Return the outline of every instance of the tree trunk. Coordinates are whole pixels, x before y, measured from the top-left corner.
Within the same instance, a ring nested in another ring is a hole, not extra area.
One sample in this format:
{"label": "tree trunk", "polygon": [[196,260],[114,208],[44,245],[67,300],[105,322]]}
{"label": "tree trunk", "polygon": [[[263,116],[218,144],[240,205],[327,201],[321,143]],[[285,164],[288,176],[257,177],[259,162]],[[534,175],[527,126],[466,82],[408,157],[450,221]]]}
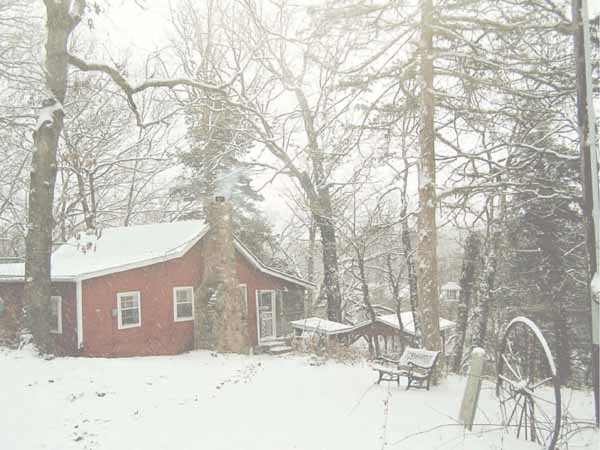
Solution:
{"label": "tree trunk", "polygon": [[434,139],[433,54],[433,36],[432,31],[433,9],[432,0],[424,0],[422,8],[421,66],[422,82],[421,99],[422,105],[420,139],[420,155],[418,167],[419,181],[419,203],[418,222],[417,259],[418,317],[422,330],[422,345],[429,350],[440,350],[439,308],[437,262],[436,196],[435,187],[436,173],[435,162]]}
{"label": "tree trunk", "polygon": [[422,336],[420,323],[418,320],[418,314],[417,307],[418,303],[417,280],[414,258],[414,254],[408,218],[408,201],[407,197],[409,169],[409,161],[407,153],[407,146],[403,144],[402,156],[404,164],[404,170],[402,178],[401,213],[401,236],[407,272],[410,305],[413,318],[413,324],[416,340],[420,341]]}
{"label": "tree trunk", "polygon": [[571,355],[571,348],[568,329],[567,314],[559,304],[554,315],[552,322],[555,336],[554,343],[558,376],[561,383],[566,385],[571,376],[573,365]]}
{"label": "tree trunk", "polygon": [[84,217],[84,221],[86,225],[86,229],[92,230],[95,229],[94,217],[91,213],[87,197],[84,175],[80,172],[84,169],[82,169],[78,156],[73,156],[78,159],[75,163],[76,174],[75,174],[78,186],[79,193],[82,210]]}
{"label": "tree trunk", "polygon": [[324,277],[324,288],[327,301],[327,315],[329,320],[338,322],[342,322],[341,305],[341,293],[339,283],[339,275],[337,249],[337,243],[335,229],[331,215],[331,204],[327,195],[326,207],[324,210],[329,212],[328,216],[317,215],[315,218],[320,230],[322,244]]}
{"label": "tree trunk", "polygon": [[407,270],[407,274],[409,290],[409,298],[411,310],[413,316],[415,335],[420,341],[422,335],[421,330],[421,324],[417,319],[418,315],[417,306],[418,308],[417,277],[415,267],[413,250],[408,223],[408,218],[406,217],[407,207],[403,204],[402,213],[402,240]]}
{"label": "tree trunk", "polygon": [[57,170],[57,155],[58,143],[63,126],[63,108],[67,87],[68,65],[67,44],[72,31],[79,21],[84,2],[75,1],[72,9],[70,0],[45,0],[47,14],[46,69],[46,85],[49,95],[40,113],[37,126],[33,136],[34,144],[29,196],[28,229],[26,238],[25,263],[25,302],[27,321],[35,343],[42,352],[48,352],[52,350],[49,318],[50,314],[51,274],[50,262],[52,249],[53,209],[54,190]]}
{"label": "tree trunk", "polygon": [[480,299],[479,314],[476,319],[475,330],[473,334],[473,346],[484,348],[487,336],[487,327],[489,319],[490,311],[493,300],[493,292],[495,288],[496,275],[498,266],[498,260],[497,255],[500,236],[499,232],[493,231],[488,241],[488,245],[486,251],[486,255],[484,259],[482,275],[480,281]]}
{"label": "tree trunk", "polygon": [[479,237],[475,232],[470,232],[466,240],[465,251],[462,268],[462,276],[460,282],[461,289],[458,308],[457,329],[457,333],[458,339],[456,345],[456,350],[454,358],[452,370],[456,373],[460,373],[467,328],[469,311],[472,300],[477,267],[480,255],[480,242]]}
{"label": "tree trunk", "polygon": [[[316,226],[313,219],[309,227],[309,242],[307,260],[307,277],[309,282],[315,282],[315,256],[314,254],[316,238]],[[316,296],[314,290],[308,290],[307,295],[306,301],[305,312],[306,317],[312,317],[315,300]]]}
{"label": "tree trunk", "polygon": [[[595,134],[591,61],[591,51],[588,15],[585,0],[572,0],[572,13],[574,25],[574,45],[576,61],[577,113],[582,169],[581,174],[583,189],[583,212],[586,230],[586,247],[588,255],[588,278],[590,285],[594,276],[600,278],[600,226],[598,222],[600,215],[600,190],[598,186],[598,164]],[[600,427],[600,330],[600,294],[594,293],[594,288],[590,289],[592,340],[592,375],[595,404],[595,413],[596,427]],[[593,295],[599,295],[596,299]]]}
{"label": "tree trunk", "polygon": [[399,325],[398,330],[398,335],[399,341],[402,347],[401,349],[403,352],[405,341],[403,320],[401,315],[402,311],[402,299],[400,293],[400,274],[396,277],[394,276],[393,269],[391,254],[386,255],[386,262],[390,285],[392,289],[392,300],[395,306],[395,310]]}
{"label": "tree trunk", "polygon": [[[364,266],[364,254],[357,248],[355,248],[356,253],[361,285],[361,289],[363,296],[363,301],[367,310],[367,313],[372,324],[375,324],[377,316],[370,300],[370,294]],[[381,352],[378,339],[375,339],[375,355],[379,356]]]}
{"label": "tree trunk", "polygon": [[322,151],[319,145],[318,136],[313,117],[308,101],[302,90],[297,87],[294,92],[302,112],[304,125],[308,143],[309,156],[312,164],[314,184],[306,174],[299,180],[308,197],[312,215],[320,231],[322,243],[324,279],[324,288],[327,301],[327,316],[330,321],[342,322],[341,299],[341,293],[339,281],[339,273],[337,249],[337,239],[330,191],[324,167]]}

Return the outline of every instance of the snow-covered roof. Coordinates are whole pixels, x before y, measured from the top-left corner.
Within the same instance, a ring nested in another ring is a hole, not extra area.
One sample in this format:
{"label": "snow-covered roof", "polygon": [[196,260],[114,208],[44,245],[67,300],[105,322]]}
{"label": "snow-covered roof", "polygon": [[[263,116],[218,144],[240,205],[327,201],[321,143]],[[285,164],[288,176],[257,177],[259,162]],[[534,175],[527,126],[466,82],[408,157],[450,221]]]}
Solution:
{"label": "snow-covered roof", "polygon": [[444,290],[461,290],[459,283],[452,281],[451,281],[442,285],[441,289]]}
{"label": "snow-covered roof", "polygon": [[[309,318],[290,322],[293,327],[301,330],[315,332],[324,335],[332,335],[348,333],[361,328],[370,324],[370,320],[361,323],[354,326],[331,321],[316,317]],[[411,310],[400,314],[403,326],[403,332],[415,336],[414,319]],[[377,316],[376,321],[400,330],[397,313],[391,314],[381,315]],[[440,331],[442,331],[453,328],[457,325],[454,322],[440,317]]]}
{"label": "snow-covered roof", "polygon": [[24,276],[24,263],[4,263],[0,265],[0,280],[7,280],[14,279],[21,280]]}
{"label": "snow-covered roof", "polygon": [[[59,247],[52,255],[51,267],[53,280],[70,280],[90,278],[165,261],[185,254],[208,230],[208,225],[200,221],[183,221],[179,222],[108,228],[103,229],[97,234],[80,233]],[[16,264],[0,265],[0,279],[20,277],[24,277],[24,264]]]}
{"label": "snow-covered roof", "polygon": [[334,335],[347,332],[353,329],[353,325],[348,325],[315,317],[310,317],[312,318],[303,319],[290,322],[293,327],[301,330],[314,332],[325,335]]}
{"label": "snow-covered roof", "polygon": [[[400,313],[403,326],[403,332],[408,334],[415,335],[414,320],[413,313],[410,311]],[[399,330],[400,328],[397,313],[378,316],[376,320],[392,327]],[[443,331],[447,329],[453,328],[456,326],[455,322],[448,320],[444,318],[440,317],[439,321],[440,331]]]}
{"label": "snow-covered roof", "polygon": [[[71,281],[87,279],[162,262],[182,256],[198,242],[209,230],[209,225],[202,221],[193,220],[176,222],[108,228],[102,229],[97,235],[82,233],[60,246],[52,255],[51,271],[53,281]],[[250,252],[236,239],[236,248],[259,270],[270,275],[312,289],[313,284],[267,267]],[[24,277],[24,263],[12,263],[10,264],[0,264],[0,281],[22,281]]]}
{"label": "snow-covered roof", "polygon": [[[403,332],[415,336],[414,319],[411,310],[400,314],[403,326]],[[376,317],[376,321],[394,328],[400,330],[398,318],[396,312],[391,314],[379,315]],[[455,322],[440,317],[440,331],[453,328],[456,326]],[[369,320],[356,325],[353,330],[369,325],[372,322]]]}
{"label": "snow-covered roof", "polygon": [[251,264],[263,273],[282,279],[309,289],[315,289],[315,284],[302,279],[296,276],[288,274],[267,266],[244,245],[239,239],[235,238],[236,250],[246,257]]}

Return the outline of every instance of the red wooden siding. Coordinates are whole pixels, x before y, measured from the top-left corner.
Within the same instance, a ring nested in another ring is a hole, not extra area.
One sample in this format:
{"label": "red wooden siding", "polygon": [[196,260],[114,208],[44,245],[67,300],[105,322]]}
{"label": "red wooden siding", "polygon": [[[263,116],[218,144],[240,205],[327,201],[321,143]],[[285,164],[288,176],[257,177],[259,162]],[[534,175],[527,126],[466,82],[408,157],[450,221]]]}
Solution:
{"label": "red wooden siding", "polygon": [[[83,334],[84,345],[82,354],[86,356],[122,356],[175,354],[190,350],[193,345],[193,321],[175,322],[173,312],[173,288],[180,286],[198,286],[202,278],[203,245],[201,241],[182,257],[165,262],[83,281],[82,287],[83,297]],[[253,267],[245,258],[238,254],[236,260],[239,283],[247,285],[248,299],[248,330],[252,345],[257,345],[256,308],[255,290],[260,289],[273,289],[282,288],[287,282],[263,273]],[[117,293],[139,291],[141,302],[141,326],[118,330],[118,318],[112,313],[117,307]]]}
{"label": "red wooden siding", "polygon": [[[76,283],[53,283],[53,295],[62,295],[62,335],[56,335],[59,354],[103,357],[177,354],[193,348],[193,321],[175,321],[173,307],[173,287],[198,286],[202,279],[203,263],[203,245],[200,241],[182,257],[148,266],[115,273],[82,281],[83,348],[78,350],[77,335]],[[247,285],[248,301],[248,329],[251,345],[257,344],[256,289],[279,289],[293,286],[285,281],[263,273],[257,269],[238,253],[236,260],[239,283]],[[117,294],[132,291],[140,292],[141,312],[141,326],[118,330],[117,305]],[[0,283],[0,296],[6,301],[6,311],[0,319],[0,331],[8,329],[22,309],[23,287],[22,283]]]}
{"label": "red wooden siding", "polygon": [[[190,350],[193,344],[193,321],[175,322],[173,312],[173,288],[180,286],[195,286],[202,275],[202,245],[198,244],[181,257],[161,263],[82,281],[83,327],[83,356],[123,356],[175,354]],[[139,291],[141,307],[141,326],[118,330],[117,305],[117,293]]]}
{"label": "red wooden siding", "polygon": [[291,284],[285,281],[263,273],[247,262],[247,260],[238,253],[237,256],[237,271],[240,284],[246,284],[248,295],[248,316],[249,336],[252,345],[258,345],[257,330],[256,290],[281,289],[285,286],[292,288]]}

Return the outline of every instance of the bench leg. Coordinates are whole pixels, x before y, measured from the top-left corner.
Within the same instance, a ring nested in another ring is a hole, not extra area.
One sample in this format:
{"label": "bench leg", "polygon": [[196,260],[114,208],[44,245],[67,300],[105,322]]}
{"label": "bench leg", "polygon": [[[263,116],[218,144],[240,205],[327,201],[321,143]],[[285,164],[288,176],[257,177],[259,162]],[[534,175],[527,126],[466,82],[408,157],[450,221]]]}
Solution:
{"label": "bench leg", "polygon": [[381,382],[383,377],[383,373],[381,372],[379,372],[379,377],[377,383],[377,384],[381,384],[379,383]]}

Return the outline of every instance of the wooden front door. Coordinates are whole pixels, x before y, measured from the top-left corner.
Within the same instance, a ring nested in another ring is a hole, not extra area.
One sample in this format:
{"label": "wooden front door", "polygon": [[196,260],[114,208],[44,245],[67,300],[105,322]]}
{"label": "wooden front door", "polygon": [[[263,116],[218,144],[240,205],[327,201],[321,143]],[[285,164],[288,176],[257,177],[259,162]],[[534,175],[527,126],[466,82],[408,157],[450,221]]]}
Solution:
{"label": "wooden front door", "polygon": [[258,318],[257,322],[258,332],[258,339],[259,343],[266,340],[275,339],[276,335],[276,313],[275,309],[276,301],[276,292],[273,290],[257,290],[257,314]]}

